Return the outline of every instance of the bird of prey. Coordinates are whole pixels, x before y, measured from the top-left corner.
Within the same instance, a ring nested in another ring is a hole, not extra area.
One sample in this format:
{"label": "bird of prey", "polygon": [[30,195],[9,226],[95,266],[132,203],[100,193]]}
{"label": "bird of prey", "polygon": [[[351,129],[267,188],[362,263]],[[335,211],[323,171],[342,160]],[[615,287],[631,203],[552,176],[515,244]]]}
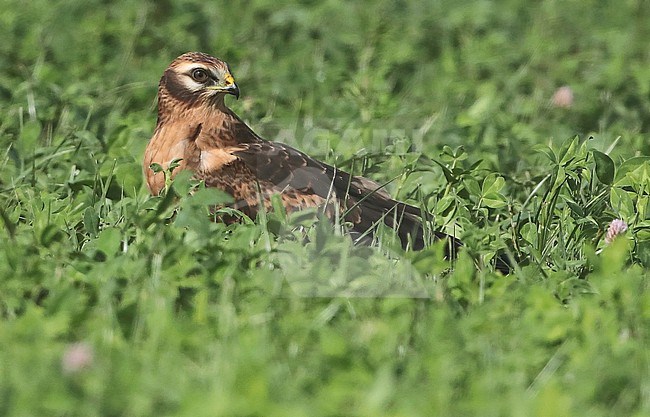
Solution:
{"label": "bird of prey", "polygon": [[[382,223],[395,230],[405,248],[421,249],[426,245],[420,209],[392,199],[380,185],[366,178],[353,175],[310,157],[304,153],[285,144],[265,140],[244,123],[225,103],[224,99],[228,94],[238,98],[240,91],[226,62],[201,52],[190,52],[177,57],[164,72],[159,84],[157,126],[145,152],[144,168],[148,189],[156,196],[166,187],[164,173],[149,169],[155,162],[166,169],[172,161],[180,160],[178,169],[191,170],[196,178],[203,181],[207,187],[215,187],[232,195],[235,201],[232,206],[254,219],[261,207],[272,210],[271,197],[278,194],[287,212],[316,207],[331,219],[339,218],[348,224],[350,235],[361,240],[371,238],[378,225]],[[455,238],[441,232],[434,232],[433,238],[447,240],[447,255],[452,257],[461,243]]]}

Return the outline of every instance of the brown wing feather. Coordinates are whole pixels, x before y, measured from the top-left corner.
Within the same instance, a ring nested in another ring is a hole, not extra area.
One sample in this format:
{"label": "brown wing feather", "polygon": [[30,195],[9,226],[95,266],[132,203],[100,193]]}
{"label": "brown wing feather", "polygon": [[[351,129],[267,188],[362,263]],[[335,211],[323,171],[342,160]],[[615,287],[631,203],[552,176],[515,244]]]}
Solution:
{"label": "brown wing feather", "polygon": [[[275,142],[261,141],[260,142],[240,145],[233,154],[246,165],[261,183],[272,183],[275,189],[302,195],[313,195],[321,203],[335,201],[344,213],[346,221],[352,223],[352,231],[359,235],[372,236],[373,230],[382,222],[396,230],[404,246],[411,244],[414,249],[421,249],[425,244],[419,209],[391,198],[380,185],[363,177],[353,176],[346,172],[312,158],[305,154],[287,145]],[[440,232],[436,232],[434,237],[452,242],[450,252],[454,251],[461,244],[458,240]]]}

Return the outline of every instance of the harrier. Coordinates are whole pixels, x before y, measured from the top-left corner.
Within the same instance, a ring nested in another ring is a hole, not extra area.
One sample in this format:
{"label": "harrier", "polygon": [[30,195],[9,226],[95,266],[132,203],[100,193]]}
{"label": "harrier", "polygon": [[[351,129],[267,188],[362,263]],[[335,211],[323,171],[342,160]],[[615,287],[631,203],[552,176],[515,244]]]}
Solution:
{"label": "harrier", "polygon": [[[196,178],[204,181],[206,186],[218,188],[232,195],[235,201],[233,206],[253,219],[262,206],[267,210],[271,210],[271,197],[278,194],[287,212],[316,207],[332,219],[338,216],[348,225],[351,236],[358,240],[371,240],[377,225],[383,223],[397,232],[403,246],[421,250],[426,244],[419,209],[391,198],[380,185],[366,178],[352,175],[337,168],[312,158],[300,151],[284,144],[265,140],[259,136],[236,115],[223,101],[228,94],[238,98],[240,91],[226,62],[203,53],[189,52],[175,59],[165,71],[159,83],[157,126],[145,152],[144,168],[148,189],[156,196],[166,187],[164,173],[149,169],[155,162],[166,169],[172,161],[180,160],[178,169],[191,170]],[[453,256],[460,243],[457,239],[441,232],[434,232],[433,238],[448,240],[448,254]]]}

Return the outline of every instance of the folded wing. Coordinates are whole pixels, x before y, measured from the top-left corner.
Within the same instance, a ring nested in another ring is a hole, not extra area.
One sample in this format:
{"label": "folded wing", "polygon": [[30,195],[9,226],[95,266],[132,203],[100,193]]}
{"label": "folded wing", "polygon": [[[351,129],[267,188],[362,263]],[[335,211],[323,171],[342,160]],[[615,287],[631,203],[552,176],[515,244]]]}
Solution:
{"label": "folded wing", "polygon": [[[380,185],[364,177],[356,176],[314,159],[290,146],[275,142],[261,141],[254,143],[240,144],[233,154],[247,166],[260,183],[272,183],[276,191],[289,196],[297,193],[317,196],[327,204],[335,204],[341,211],[342,217],[352,225],[351,235],[361,240],[370,241],[377,226],[382,223],[394,229],[400,238],[402,246],[421,250],[425,245],[425,238],[419,209],[413,206],[392,199]],[[449,241],[448,255],[453,256],[461,241],[442,232],[433,232],[434,239],[445,239]],[[284,204],[290,203],[291,199],[287,199]]]}

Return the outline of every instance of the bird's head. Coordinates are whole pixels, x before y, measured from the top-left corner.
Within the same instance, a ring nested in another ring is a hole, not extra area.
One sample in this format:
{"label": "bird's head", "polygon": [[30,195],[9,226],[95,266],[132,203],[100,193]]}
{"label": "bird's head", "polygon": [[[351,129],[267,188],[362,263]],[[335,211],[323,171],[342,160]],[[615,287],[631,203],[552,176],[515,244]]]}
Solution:
{"label": "bird's head", "polygon": [[219,59],[200,52],[190,52],[180,56],[173,61],[164,73],[160,81],[159,93],[160,97],[169,96],[187,105],[199,105],[207,103],[216,104],[222,104],[225,95],[230,94],[239,97],[239,89],[232,75],[228,64]]}

